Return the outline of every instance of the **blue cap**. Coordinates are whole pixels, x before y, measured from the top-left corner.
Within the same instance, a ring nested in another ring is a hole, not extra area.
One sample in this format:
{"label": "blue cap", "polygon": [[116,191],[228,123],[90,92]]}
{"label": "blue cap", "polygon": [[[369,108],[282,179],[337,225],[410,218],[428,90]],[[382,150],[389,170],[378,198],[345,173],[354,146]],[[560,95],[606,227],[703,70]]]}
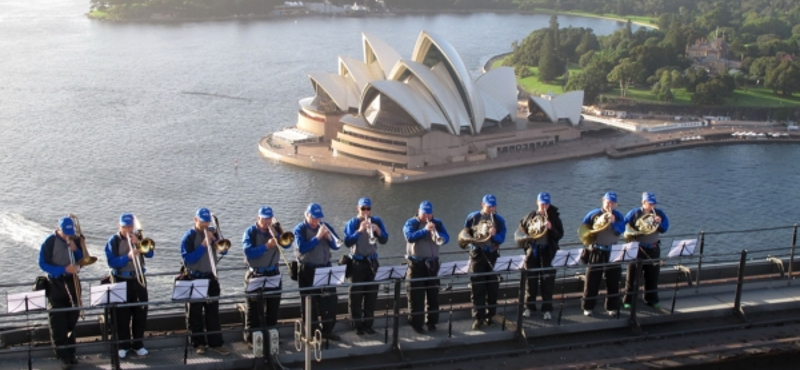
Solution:
{"label": "blue cap", "polygon": [[272,207],[265,206],[260,208],[258,215],[261,218],[272,218],[273,216],[273,212],[271,208]]}
{"label": "blue cap", "polygon": [[316,203],[312,203],[310,204],[309,204],[306,210],[307,215],[308,214],[312,216],[311,217],[315,219],[319,219],[324,217],[324,215],[322,211],[322,207],[318,204]]}
{"label": "blue cap", "polygon": [[548,206],[551,202],[550,194],[546,192],[542,192],[538,194],[537,201],[543,204],[548,204]]}
{"label": "blue cap", "polygon": [[617,203],[617,195],[615,192],[609,191],[603,196],[603,199],[616,203]]}
{"label": "blue cap", "polygon": [[495,207],[497,206],[497,201],[495,196],[491,194],[488,194],[483,197],[482,202],[482,203],[486,205],[486,206]]}
{"label": "blue cap", "polygon": [[421,202],[419,208],[423,213],[424,214],[432,214],[433,212],[433,206],[431,202],[426,200],[426,201]]}
{"label": "blue cap", "polygon": [[648,203],[653,204],[657,204],[656,197],[653,193],[648,192],[644,192],[642,195],[642,201],[646,201]]}
{"label": "blue cap", "polygon": [[119,222],[120,226],[130,226],[134,225],[134,217],[133,215],[129,213],[125,213],[120,216]]}
{"label": "blue cap", "polygon": [[203,208],[198,209],[195,216],[200,222],[204,222],[207,223],[211,222],[211,214],[209,210],[207,208],[203,207]]}
{"label": "blue cap", "polygon": [[62,233],[67,236],[74,236],[75,234],[75,230],[73,220],[69,217],[64,217],[59,220],[58,226]]}
{"label": "blue cap", "polygon": [[360,198],[358,202],[358,206],[364,206],[371,207],[371,202],[370,198],[364,197],[362,198]]}

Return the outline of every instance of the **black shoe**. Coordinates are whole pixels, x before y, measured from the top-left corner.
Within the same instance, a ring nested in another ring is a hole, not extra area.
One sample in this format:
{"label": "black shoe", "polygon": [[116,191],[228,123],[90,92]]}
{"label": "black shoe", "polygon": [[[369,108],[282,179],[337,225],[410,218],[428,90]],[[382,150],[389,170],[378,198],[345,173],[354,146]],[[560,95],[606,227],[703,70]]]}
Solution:
{"label": "black shoe", "polygon": [[480,329],[483,325],[483,320],[479,319],[476,319],[473,324],[472,327],[473,330],[477,330]]}
{"label": "black shoe", "polygon": [[370,335],[375,335],[376,333],[376,331],[370,327],[366,328],[364,328],[364,332],[365,332]]}
{"label": "black shoe", "polygon": [[78,363],[78,361],[76,357],[72,357],[70,360],[70,364],[75,365],[79,364]]}
{"label": "black shoe", "polygon": [[361,328],[356,328],[355,330],[357,335],[359,336],[363,336],[365,333],[363,329]]}
{"label": "black shoe", "polygon": [[421,327],[413,326],[412,325],[412,329],[418,334],[424,334],[424,332],[422,328]]}
{"label": "black shoe", "polygon": [[431,332],[435,332],[436,330],[436,325],[434,324],[428,324],[427,327],[428,331]]}
{"label": "black shoe", "polygon": [[329,333],[323,336],[324,339],[327,339],[333,341],[339,341],[342,339],[337,334],[333,333]]}
{"label": "black shoe", "polygon": [[62,359],[60,365],[62,370],[68,370],[72,368],[72,365],[69,359]]}
{"label": "black shoe", "polygon": [[495,321],[491,318],[486,318],[486,325],[489,327],[495,327],[496,325]]}

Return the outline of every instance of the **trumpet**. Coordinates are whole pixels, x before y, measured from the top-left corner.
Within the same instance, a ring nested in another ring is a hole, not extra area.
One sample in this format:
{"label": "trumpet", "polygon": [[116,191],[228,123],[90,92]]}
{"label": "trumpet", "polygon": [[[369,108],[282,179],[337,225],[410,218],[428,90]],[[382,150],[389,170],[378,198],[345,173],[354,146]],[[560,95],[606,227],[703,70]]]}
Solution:
{"label": "trumpet", "polygon": [[444,238],[441,237],[438,232],[434,223],[434,227],[432,231],[431,230],[431,235],[432,239],[436,245],[440,246],[444,244]]}
{"label": "trumpet", "polygon": [[374,235],[374,232],[372,228],[371,217],[367,217],[366,219],[369,231],[369,244],[374,245],[377,243],[377,239]]}
{"label": "trumpet", "polygon": [[344,244],[345,243],[338,238],[337,239],[336,235],[331,232],[327,227],[325,223],[321,223],[321,226],[325,228],[328,232],[328,239],[333,242],[334,242],[337,247],[337,248],[341,248]]}

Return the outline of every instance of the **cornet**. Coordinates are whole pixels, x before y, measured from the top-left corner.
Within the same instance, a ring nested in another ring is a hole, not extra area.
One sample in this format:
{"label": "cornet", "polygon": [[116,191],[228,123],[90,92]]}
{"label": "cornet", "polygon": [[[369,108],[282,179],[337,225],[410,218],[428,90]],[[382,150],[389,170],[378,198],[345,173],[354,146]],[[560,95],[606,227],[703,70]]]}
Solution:
{"label": "cornet", "polygon": [[367,217],[366,219],[369,231],[369,244],[374,245],[377,243],[377,239],[374,235],[374,231],[373,230],[371,221],[371,217]]}
{"label": "cornet", "polygon": [[334,242],[337,247],[337,248],[341,248],[344,244],[345,243],[338,238],[337,238],[335,234],[330,231],[327,227],[325,223],[321,223],[321,226],[327,230],[328,232],[328,239],[333,242]]}

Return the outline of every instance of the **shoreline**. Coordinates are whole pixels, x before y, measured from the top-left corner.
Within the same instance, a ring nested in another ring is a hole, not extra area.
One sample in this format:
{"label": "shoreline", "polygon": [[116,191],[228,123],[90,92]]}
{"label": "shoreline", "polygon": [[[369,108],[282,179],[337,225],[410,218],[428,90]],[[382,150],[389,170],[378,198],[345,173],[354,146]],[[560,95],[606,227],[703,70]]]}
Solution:
{"label": "shoreline", "polygon": [[[731,137],[728,132],[720,133],[714,130],[705,130],[700,135],[711,136],[698,141],[682,141],[678,138],[651,140],[643,134],[629,134],[618,137],[612,141],[605,139],[584,139],[566,142],[538,149],[531,153],[520,153],[472,162],[453,163],[414,169],[395,169],[349,158],[335,157],[329,154],[326,146],[307,146],[298,154],[281,154],[267,143],[269,135],[259,141],[259,151],[264,157],[280,162],[312,170],[368,177],[376,177],[387,183],[406,183],[497,170],[576,159],[583,159],[604,155],[612,159],[617,159],[706,146],[714,146],[748,144],[800,144],[800,136],[793,134],[786,138],[741,139]],[[688,135],[690,131],[676,131],[671,134]]]}
{"label": "shoreline", "polygon": [[[347,15],[317,13],[289,15],[276,15],[272,14],[252,15],[239,16],[235,15],[229,16],[218,16],[195,18],[182,18],[114,19],[100,17],[92,15],[91,11],[83,14],[91,20],[115,23],[161,23],[206,22],[240,20],[249,21],[254,20],[287,19],[317,17],[334,18],[353,18]],[[530,15],[541,14],[548,15],[552,14],[579,17],[601,19],[619,22],[627,22],[630,18],[618,18],[601,15],[567,12],[548,9],[543,9],[536,11],[502,10],[486,10],[459,10],[437,11],[412,10],[386,13],[370,13],[358,18],[379,18],[403,15],[428,15],[451,14],[471,14],[490,13],[511,14]],[[658,29],[658,25],[637,21],[631,20],[632,24],[644,27]]]}

